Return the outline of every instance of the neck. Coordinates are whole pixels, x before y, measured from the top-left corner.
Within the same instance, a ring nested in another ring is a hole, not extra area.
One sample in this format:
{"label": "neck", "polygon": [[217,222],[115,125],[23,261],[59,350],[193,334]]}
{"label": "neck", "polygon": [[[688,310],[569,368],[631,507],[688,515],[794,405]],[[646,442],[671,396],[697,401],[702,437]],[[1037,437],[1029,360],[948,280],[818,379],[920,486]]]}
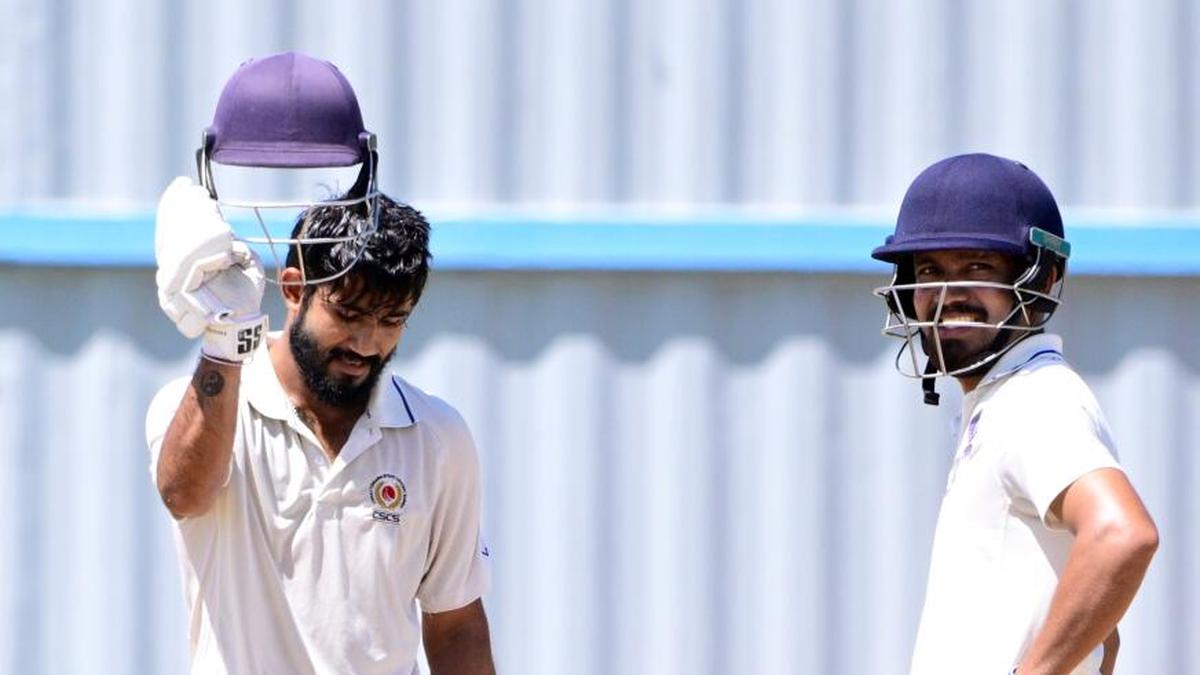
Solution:
{"label": "neck", "polygon": [[955,376],[962,389],[964,394],[968,394],[976,388],[982,380],[984,375],[982,374],[976,374],[972,375]]}
{"label": "neck", "polygon": [[366,403],[348,408],[329,405],[319,400],[307,386],[285,337],[270,343],[268,347],[273,366],[280,383],[296,411],[303,421],[316,431],[353,425],[363,413],[366,407]]}
{"label": "neck", "polygon": [[[961,375],[955,376],[965,394],[969,393],[977,387],[987,373],[996,365],[1000,357],[998,356],[984,367],[976,368]],[[1039,334],[1043,331],[1039,330],[1031,332],[1023,332],[1005,336],[1002,332],[985,353],[1002,355],[1023,340],[1033,335]]]}

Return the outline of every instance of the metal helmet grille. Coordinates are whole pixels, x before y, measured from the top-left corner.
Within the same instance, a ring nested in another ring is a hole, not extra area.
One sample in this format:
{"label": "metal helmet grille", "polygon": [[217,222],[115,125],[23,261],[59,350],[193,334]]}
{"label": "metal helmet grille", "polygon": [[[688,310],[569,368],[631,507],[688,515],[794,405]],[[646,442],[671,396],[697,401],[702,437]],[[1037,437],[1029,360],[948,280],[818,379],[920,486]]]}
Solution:
{"label": "metal helmet grille", "polygon": [[[894,233],[871,252],[872,258],[894,264],[893,284],[874,290],[889,307],[882,334],[904,340],[894,363],[902,374],[921,380],[926,403],[938,405],[933,378],[945,375],[968,375],[989,366],[1025,336],[1040,330],[1059,304],[1070,245],[1065,241],[1062,217],[1052,193],[1036,174],[1021,162],[984,153],[971,153],[944,158],[923,170],[910,185],[901,204]],[[918,253],[953,250],[987,251],[1028,262],[1028,269],[1010,284],[970,281],[918,283],[911,263]],[[995,324],[976,321],[943,321],[948,291],[965,288],[1012,292],[1012,310]],[[995,338],[968,363],[972,355],[955,354],[954,368],[948,365],[943,330],[952,327],[995,330]],[[927,321],[917,320],[912,299],[917,291],[937,293],[937,304]],[[923,370],[919,365],[914,339],[921,340],[929,357]],[[1059,271],[1053,287],[1046,287],[1054,270]]]}
{"label": "metal helmet grille", "polygon": [[[375,135],[364,129],[358,102],[348,81],[333,64],[297,53],[287,52],[243,63],[222,90],[212,125],[204,131],[196,157],[199,182],[206,188],[230,223],[238,212],[250,213],[253,233],[235,232],[237,239],[269,251],[268,259],[276,265],[275,283],[283,283],[280,278],[289,249],[295,247],[301,264],[301,280],[294,285],[325,283],[343,276],[357,263],[378,224],[377,152]],[[212,164],[275,169],[312,169],[362,165],[353,187],[333,199],[272,201],[222,198],[213,177]],[[366,208],[367,218],[356,221],[355,230],[339,237],[309,237],[304,211],[318,205]],[[303,266],[304,248],[315,245],[348,245],[354,248],[347,265],[331,274],[310,278]],[[272,235],[269,213],[292,210],[299,214],[298,226],[290,236]]]}
{"label": "metal helmet grille", "polygon": [[[1042,330],[1061,301],[1065,275],[1060,274],[1052,287],[1045,291],[1035,287],[1046,278],[1047,266],[1056,265],[1065,270],[1065,255],[1059,262],[1052,259],[1059,254],[1038,246],[1035,261],[1012,283],[973,281],[913,282],[902,281],[899,266],[891,284],[874,289],[874,295],[883,299],[887,308],[882,335],[903,340],[894,362],[895,367],[902,375],[915,379],[928,379],[943,376],[958,376],[980,371],[996,361],[1024,337]],[[947,295],[951,289],[982,289],[1003,291],[1012,294],[1013,308],[996,323],[978,321],[943,320]],[[943,328],[977,328],[997,331],[997,339],[968,363],[951,368],[947,364],[941,332]],[[916,318],[912,298],[915,291],[929,291],[938,293],[932,316],[925,320]],[[926,367],[921,367],[917,349],[928,352]],[[927,349],[916,345],[917,340],[923,341]]]}
{"label": "metal helmet grille", "polygon": [[[211,166],[202,149],[198,151],[200,182],[216,200],[223,217],[233,224],[240,220],[234,216],[243,212],[249,214],[256,230],[256,235],[235,230],[235,237],[258,250],[268,251],[267,262],[273,263],[276,270],[275,278],[268,277],[268,281],[280,285],[315,285],[334,280],[348,273],[360,259],[370,238],[378,229],[379,207],[378,202],[380,194],[376,186],[375,157],[373,152],[361,171],[360,178],[344,197],[316,201],[298,200],[275,201],[226,199],[221,197],[211,173]],[[309,209],[320,206],[335,206],[352,207],[361,206],[366,209],[367,218],[354,221],[354,230],[343,236],[331,237],[308,236],[309,224],[304,215]],[[304,267],[304,250],[311,245],[353,245],[354,253],[346,265],[333,273],[312,278]],[[280,236],[272,233],[269,212],[295,212],[298,228],[293,236]],[[279,278],[290,248],[295,248],[299,257],[302,276],[300,282],[286,282]]]}

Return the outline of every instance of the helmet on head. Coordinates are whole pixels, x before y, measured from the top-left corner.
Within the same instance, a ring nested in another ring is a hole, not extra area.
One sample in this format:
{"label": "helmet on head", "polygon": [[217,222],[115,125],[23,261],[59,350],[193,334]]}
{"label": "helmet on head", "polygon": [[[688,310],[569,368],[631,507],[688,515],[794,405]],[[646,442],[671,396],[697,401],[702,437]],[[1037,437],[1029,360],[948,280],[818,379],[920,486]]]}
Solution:
{"label": "helmet on head", "polygon": [[[924,380],[925,402],[937,405],[937,394],[933,392],[933,378],[943,375],[962,375],[980,372],[1024,337],[1041,330],[1059,304],[1070,245],[1065,241],[1062,219],[1051,191],[1030,169],[1018,162],[984,153],[953,156],[929,166],[911,184],[902,203],[895,231],[871,256],[896,266],[892,284],[874,290],[888,305],[883,334],[905,340],[895,361],[902,374]],[[995,288],[1013,293],[1014,309],[999,323],[954,321],[954,326],[1000,329],[995,343],[970,364],[949,371],[941,357],[940,318],[949,287]],[[1005,254],[1021,261],[1025,269],[1010,283],[963,281],[916,283],[913,256],[918,252],[954,249],[982,250]],[[919,289],[941,291],[933,317],[926,321],[917,320],[912,293]],[[923,371],[918,367],[914,338],[919,337],[933,351]],[[1053,271],[1058,271],[1052,288],[1045,288]],[[906,350],[911,358],[911,371],[904,357]]]}
{"label": "helmet on head", "polygon": [[[275,244],[294,246],[355,242],[359,253],[377,224],[377,197],[376,175],[378,162],[375,136],[364,128],[359,104],[351,85],[334,65],[293,51],[245,61],[226,83],[218,101],[212,124],[203,132],[201,146],[195,154],[200,182],[222,206],[252,209],[265,236],[244,238],[248,243],[269,245],[278,267],[282,268]],[[321,239],[307,237],[303,225],[293,238],[272,237],[262,217],[261,209],[309,208],[314,202],[221,201],[212,174],[211,162],[232,166],[274,168],[323,168],[362,165],[357,180],[342,199],[319,202],[325,205],[363,205],[370,216],[364,230],[343,238]],[[305,279],[303,283],[314,284],[328,281],[348,272],[353,262],[340,272],[317,279]]]}

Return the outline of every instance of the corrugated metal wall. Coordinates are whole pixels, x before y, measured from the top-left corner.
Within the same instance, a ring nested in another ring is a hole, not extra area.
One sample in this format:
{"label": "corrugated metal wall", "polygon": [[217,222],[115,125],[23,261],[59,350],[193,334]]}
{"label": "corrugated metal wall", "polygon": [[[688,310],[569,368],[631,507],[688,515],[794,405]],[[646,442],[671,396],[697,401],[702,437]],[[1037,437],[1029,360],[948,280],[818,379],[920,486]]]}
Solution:
{"label": "corrugated metal wall", "polygon": [[[368,126],[382,136],[384,190],[416,203],[731,203],[895,208],[909,180],[923,166],[954,151],[985,150],[1020,158],[1039,172],[1068,206],[1194,210],[1200,203],[1197,9],[1192,2],[781,0],[323,2],[0,0],[0,204],[61,200],[150,204],[172,175],[192,172],[191,155],[227,75],[247,56],[301,49],[336,61],[357,87]],[[488,599],[500,665],[507,673],[898,673],[906,668],[936,509],[949,458],[949,413],[920,406],[914,386],[893,373],[867,276],[765,274],[446,272],[437,274],[396,367],[419,384],[459,405],[484,451],[497,584]],[[185,658],[182,600],[167,521],[146,474],[140,419],[155,388],[190,367],[192,353],[156,310],[149,270],[0,269],[0,673],[179,673]],[[1160,523],[1163,548],[1123,628],[1123,672],[1200,673],[1200,500],[1192,488],[1200,478],[1200,367],[1196,279],[1090,279],[1072,282],[1060,325],[1072,357],[1104,403],[1131,473]]]}
{"label": "corrugated metal wall", "polygon": [[[395,365],[409,379],[459,405],[478,438],[486,474],[486,520],[494,553],[495,587],[487,599],[502,672],[526,674],[695,673],[897,673],[905,671],[920,604],[934,519],[950,456],[953,395],[939,411],[920,405],[917,387],[891,370],[892,344],[876,334],[883,313],[868,291],[879,280],[863,276],[769,274],[437,272]],[[181,592],[167,518],[151,486],[142,439],[143,410],[156,387],[192,366],[191,348],[158,313],[149,270],[0,268],[0,579],[0,671],[16,673],[180,673],[186,652]],[[1082,279],[1072,282],[1058,326],[1065,335],[1069,356],[1095,389],[1110,418],[1125,464],[1161,526],[1163,547],[1123,627],[1122,672],[1200,673],[1199,517],[1200,363],[1196,279]]]}
{"label": "corrugated metal wall", "polygon": [[1190,209],[1200,204],[1197,121],[1198,10],[1189,0],[1135,2],[899,0],[608,0],[485,0],[318,2],[217,0],[201,3],[140,1],[6,0],[0,3],[0,101],[0,201],[52,198],[150,200],[175,173],[192,171],[191,154],[211,116],[221,85],[239,61],[292,47],[333,59],[347,73],[359,92],[368,125],[382,136],[385,189],[418,202],[736,202],[815,205],[896,204],[914,173],[944,154],[982,149],[1021,158],[1043,176],[1067,205]]}

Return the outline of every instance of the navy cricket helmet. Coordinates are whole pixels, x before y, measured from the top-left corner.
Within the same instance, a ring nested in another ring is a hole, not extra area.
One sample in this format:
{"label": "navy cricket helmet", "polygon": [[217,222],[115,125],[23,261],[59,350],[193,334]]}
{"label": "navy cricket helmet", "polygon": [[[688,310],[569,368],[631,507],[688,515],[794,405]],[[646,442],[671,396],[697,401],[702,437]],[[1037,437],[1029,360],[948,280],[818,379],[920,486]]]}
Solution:
{"label": "navy cricket helmet", "polygon": [[[892,284],[874,290],[888,305],[883,334],[905,340],[895,362],[904,375],[925,380],[926,402],[936,404],[937,396],[932,390],[933,378],[944,375],[956,376],[981,372],[1024,337],[1040,331],[1059,304],[1069,251],[1058,206],[1048,187],[1030,169],[1020,162],[984,153],[957,155],[940,161],[923,170],[909,187],[901,206],[894,233],[872,252],[872,257],[895,265]],[[997,340],[970,363],[952,369],[942,359],[941,316],[948,287],[982,287],[1006,290],[1013,294],[1014,304],[1011,313],[998,323],[953,321],[955,326],[998,329]],[[913,256],[918,252],[961,249],[989,251],[1004,254],[1024,262],[1024,270],[1009,283],[958,281],[916,283]],[[923,322],[916,317],[912,294],[919,288],[941,292],[934,316]],[[919,338],[929,358],[924,369],[918,368],[914,338]],[[911,358],[911,370],[903,356],[907,350]],[[1052,273],[1057,272],[1054,283],[1047,289]]]}
{"label": "navy cricket helmet", "polygon": [[875,259],[898,264],[918,251],[962,249],[986,250],[1033,259],[1042,243],[1031,240],[1031,232],[1036,228],[1062,241],[1064,234],[1062,219],[1056,202],[1049,189],[1034,172],[1020,162],[982,153],[954,156],[937,162],[926,169],[913,181],[903,200],[894,233],[871,253]]}

